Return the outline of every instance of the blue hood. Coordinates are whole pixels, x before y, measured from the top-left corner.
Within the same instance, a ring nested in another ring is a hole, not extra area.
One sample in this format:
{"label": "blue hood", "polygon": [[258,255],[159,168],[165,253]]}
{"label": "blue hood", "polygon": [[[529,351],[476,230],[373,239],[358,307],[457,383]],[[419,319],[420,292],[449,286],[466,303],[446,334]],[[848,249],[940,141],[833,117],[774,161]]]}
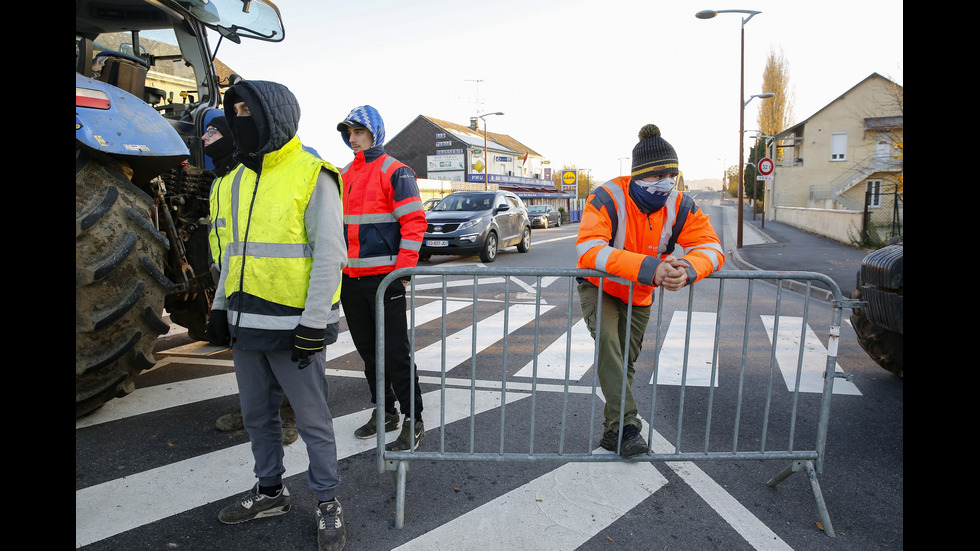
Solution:
{"label": "blue hood", "polygon": [[350,148],[349,137],[349,128],[352,126],[362,126],[368,129],[371,133],[374,139],[372,147],[382,146],[385,138],[384,123],[378,111],[370,105],[365,105],[354,108],[350,113],[337,127],[340,132],[345,144]]}

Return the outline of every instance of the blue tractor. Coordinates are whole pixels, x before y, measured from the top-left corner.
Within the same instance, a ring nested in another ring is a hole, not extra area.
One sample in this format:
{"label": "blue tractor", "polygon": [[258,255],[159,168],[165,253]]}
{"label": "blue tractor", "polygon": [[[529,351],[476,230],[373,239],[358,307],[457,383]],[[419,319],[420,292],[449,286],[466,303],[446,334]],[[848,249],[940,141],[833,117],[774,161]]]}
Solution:
{"label": "blue tractor", "polygon": [[208,243],[208,194],[214,177],[201,140],[206,121],[221,105],[221,90],[238,78],[222,67],[220,79],[213,60],[223,40],[239,43],[243,37],[278,43],[285,37],[278,8],[268,0],[76,0],[76,418],[90,413],[110,399],[132,392],[134,376],[154,365],[153,347],[158,337],[171,329],[165,318],[187,328],[189,337],[202,341],[216,280],[211,271]]}

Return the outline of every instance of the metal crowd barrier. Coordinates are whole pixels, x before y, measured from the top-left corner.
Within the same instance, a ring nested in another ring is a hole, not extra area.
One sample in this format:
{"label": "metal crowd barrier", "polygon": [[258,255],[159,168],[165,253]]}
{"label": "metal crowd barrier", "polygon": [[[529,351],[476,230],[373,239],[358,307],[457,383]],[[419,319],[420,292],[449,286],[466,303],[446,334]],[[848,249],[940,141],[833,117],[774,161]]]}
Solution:
{"label": "metal crowd barrier", "polygon": [[[380,290],[402,277],[425,275],[441,275],[442,323],[442,369],[439,377],[420,377],[424,382],[439,383],[440,404],[425,403],[425,408],[440,408],[439,427],[425,427],[429,435],[417,451],[385,451],[385,431],[377,431],[377,464],[380,472],[392,471],[396,487],[396,527],[404,527],[407,467],[410,461],[569,462],[611,462],[615,461],[684,462],[758,460],[782,462],[789,465],[766,483],[773,488],[795,472],[802,471],[807,475],[825,533],[832,538],[835,534],[817,476],[823,469],[834,377],[848,377],[835,369],[843,308],[857,308],[861,302],[843,298],[837,284],[825,275],[808,272],[719,271],[703,281],[718,280],[711,382],[702,403],[696,403],[707,419],[703,426],[684,422],[691,323],[695,292],[707,286],[701,281],[687,288],[687,316],[682,382],[677,397],[679,405],[673,450],[654,452],[655,416],[659,384],[651,384],[650,407],[644,435],[651,448],[649,453],[626,459],[617,454],[592,451],[601,433],[602,413],[597,414],[595,404],[602,404],[593,362],[591,386],[568,380],[572,319],[579,316],[576,277],[612,277],[596,270],[570,269],[515,269],[484,267],[419,267],[396,270],[383,280]],[[472,302],[477,305],[479,278],[493,277],[504,278],[504,313],[510,310],[512,277],[536,278],[534,336],[534,375],[531,382],[508,381],[508,321],[505,313],[502,339],[504,359],[499,381],[476,380],[476,354],[477,312],[473,307],[471,371],[470,379],[447,378],[446,354],[448,281],[472,278],[473,285]],[[815,429],[810,427],[812,441],[802,446],[795,439],[800,416],[800,380],[813,282],[825,285],[832,295],[833,318],[828,329],[828,352]],[[768,389],[753,389],[753,395],[764,394],[765,402],[761,423],[754,426],[741,409],[746,393],[750,318],[756,281],[775,282],[775,325],[772,342],[763,344],[769,350]],[[542,277],[566,278],[568,282],[568,320],[564,383],[539,384],[537,378]],[[716,412],[715,396],[725,288],[728,280],[748,280],[737,394],[735,410]],[[776,383],[776,346],[784,279],[805,282],[802,331],[796,373],[796,386],[791,392],[789,411],[778,411],[772,392]],[[499,393],[499,446],[496,450],[476,451],[475,394],[478,386]],[[447,449],[446,388],[461,388],[470,390],[469,437],[465,449]],[[535,415],[541,415],[538,409],[539,394],[546,385],[549,392],[561,391],[560,434],[555,449],[540,449],[535,440]],[[592,416],[588,429],[588,446],[582,450],[566,450],[566,435],[581,427],[581,420],[570,426],[567,406],[572,395],[590,395]],[[514,426],[514,420],[507,424],[507,392],[530,392],[530,426]],[[657,381],[663,325],[664,290],[659,289],[655,300],[646,334],[657,331],[653,381]],[[377,396],[384,396],[384,318],[383,293],[377,295]],[[787,442],[779,449],[769,448],[770,417],[779,414],[789,423]],[[407,287],[412,366],[415,362],[415,325],[416,276]],[[711,434],[714,415],[733,420],[732,431],[724,449],[716,445],[720,438]],[[517,450],[505,448],[506,430],[517,431],[526,438],[527,447]],[[377,419],[384,419],[383,400],[377,402]],[[682,444],[682,436],[699,443],[696,447]],[[637,385],[633,388],[638,404],[643,390]],[[747,426],[755,431],[751,438],[739,436],[750,432]],[[438,441],[430,434],[438,428]]]}

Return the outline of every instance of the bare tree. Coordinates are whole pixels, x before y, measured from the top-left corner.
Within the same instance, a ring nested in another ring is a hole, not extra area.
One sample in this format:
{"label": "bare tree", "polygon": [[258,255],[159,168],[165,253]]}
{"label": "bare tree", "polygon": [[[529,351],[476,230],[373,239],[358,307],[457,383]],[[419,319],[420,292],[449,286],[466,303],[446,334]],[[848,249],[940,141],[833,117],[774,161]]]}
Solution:
{"label": "bare tree", "polygon": [[[892,179],[895,183],[898,194],[903,197],[904,171],[904,153],[903,155],[904,136],[903,127],[893,131],[892,140],[893,156],[901,163],[902,169]],[[890,103],[891,108],[904,117],[904,87],[889,79],[891,82],[889,89]]]}
{"label": "bare tree", "polygon": [[762,89],[763,93],[773,93],[775,96],[762,102],[759,107],[758,123],[763,135],[772,136],[792,125],[792,114],[794,99],[789,86],[789,64],[780,52],[770,51],[763,74]]}

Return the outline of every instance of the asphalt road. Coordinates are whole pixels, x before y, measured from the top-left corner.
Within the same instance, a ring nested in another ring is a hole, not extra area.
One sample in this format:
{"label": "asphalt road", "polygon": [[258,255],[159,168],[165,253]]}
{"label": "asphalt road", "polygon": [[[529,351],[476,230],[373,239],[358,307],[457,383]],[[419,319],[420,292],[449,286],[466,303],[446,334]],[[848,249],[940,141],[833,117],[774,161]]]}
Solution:
{"label": "asphalt road", "polygon": [[[327,364],[343,481],[340,494],[349,527],[348,550],[437,549],[557,549],[893,550],[903,548],[903,383],[872,363],[843,324],[836,366],[850,378],[835,380],[824,470],[817,476],[837,536],[831,539],[821,530],[815,498],[806,476],[798,472],[773,489],[765,484],[786,464],[764,460],[618,463],[415,461],[407,472],[405,528],[395,528],[395,485],[391,475],[379,473],[373,443],[355,440],[349,432],[369,415],[369,400],[358,357],[337,343]],[[159,366],[137,378],[137,391],[76,422],[76,548],[91,550],[132,549],[314,549],[313,502],[306,487],[303,441],[287,446],[287,479],[295,503],[289,514],[232,527],[218,523],[217,510],[252,484],[248,436],[242,431],[225,433],[214,430],[214,419],[236,408],[237,394],[230,352],[207,353],[177,329],[159,340]],[[784,324],[805,312],[816,342],[806,344],[819,355],[825,349],[833,308],[761,282],[747,295],[747,285],[725,282],[717,387],[680,387],[660,379],[654,422],[657,448],[690,447],[692,436],[673,433],[681,418],[695,427],[704,422],[708,402],[713,403],[713,435],[731,434],[735,411],[742,410],[744,437],[763,426],[774,448],[796,441],[802,449],[812,440],[817,393],[803,392],[800,418],[792,425],[780,412],[791,400],[782,363],[770,368],[767,316],[779,310]],[[546,311],[509,333],[507,356],[498,341],[478,350],[476,362],[455,364],[446,375],[479,382],[480,394],[491,396],[505,366],[511,390],[503,422],[498,404],[477,415],[476,448],[486,450],[499,445],[500,427],[535,427],[537,449],[544,450],[563,434],[556,409],[567,397],[554,385],[543,386],[532,406],[525,369],[535,350],[528,328],[536,319],[543,337],[536,347],[539,354],[552,343],[564,344],[565,327],[580,321],[574,296],[570,321],[567,282],[518,277],[478,285],[478,327],[510,305],[511,324],[540,285]],[[465,333],[473,324],[472,308],[460,304],[475,291],[466,286],[452,289],[448,303],[460,307],[443,317],[439,311],[417,326],[417,357],[429,415],[425,449],[468,443],[468,422],[448,422],[445,436],[439,430],[441,379],[431,345],[444,340],[442,325]],[[573,256],[575,224],[533,232],[529,255],[505,248],[491,268],[566,267]],[[581,392],[568,394],[567,446],[579,452],[597,448],[586,429],[597,406]],[[685,327],[679,314],[688,298],[677,294],[664,298],[663,347],[668,351],[684,340]],[[642,412],[651,411],[652,347],[643,349],[635,382]],[[737,370],[743,338],[749,343],[748,393],[739,402]],[[695,297],[695,313],[719,311],[714,281]],[[591,382],[591,360],[580,360],[572,382],[580,390]],[[433,257],[425,266],[478,265],[477,258]],[[416,314],[432,303],[442,304],[440,292],[421,289]],[[722,215],[720,205],[703,205],[712,218]],[[417,285],[438,283],[438,278],[418,276]],[[592,344],[573,331],[573,345]],[[447,393],[457,393],[461,386],[449,383]],[[448,415],[469,415],[446,407]],[[658,338],[651,326],[646,339]]]}

